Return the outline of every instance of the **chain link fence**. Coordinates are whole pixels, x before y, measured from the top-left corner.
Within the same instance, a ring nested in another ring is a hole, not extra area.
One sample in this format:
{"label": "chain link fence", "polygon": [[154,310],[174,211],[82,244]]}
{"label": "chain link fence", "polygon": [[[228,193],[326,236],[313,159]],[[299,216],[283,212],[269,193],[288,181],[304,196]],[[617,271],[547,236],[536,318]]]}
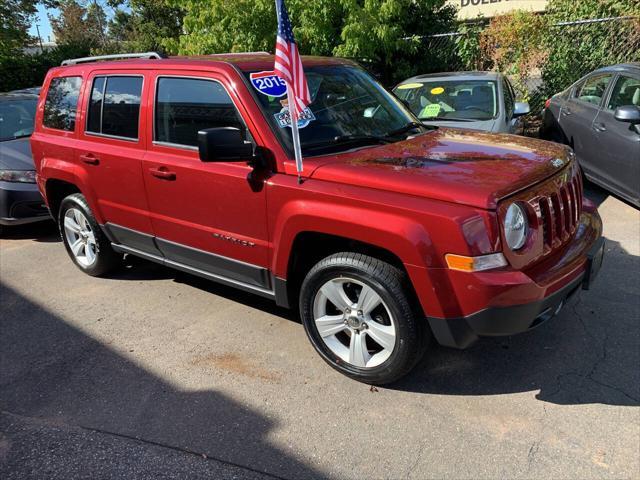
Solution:
{"label": "chain link fence", "polygon": [[[546,99],[569,86],[584,75],[598,68],[614,64],[640,61],[640,17],[615,17],[564,22],[546,26],[543,32],[532,32],[531,46],[527,51],[527,38],[521,39],[520,45],[524,45],[528,62],[499,63],[493,54],[497,50],[495,42],[488,48],[483,38],[484,26],[475,24],[461,26],[461,31],[434,35],[422,39],[425,49],[433,60],[429,65],[429,70],[421,73],[474,70],[500,70],[508,76],[516,89],[520,100],[529,101],[531,112],[527,119],[528,133],[534,135],[537,131],[537,123]],[[497,48],[509,47],[498,43]]]}

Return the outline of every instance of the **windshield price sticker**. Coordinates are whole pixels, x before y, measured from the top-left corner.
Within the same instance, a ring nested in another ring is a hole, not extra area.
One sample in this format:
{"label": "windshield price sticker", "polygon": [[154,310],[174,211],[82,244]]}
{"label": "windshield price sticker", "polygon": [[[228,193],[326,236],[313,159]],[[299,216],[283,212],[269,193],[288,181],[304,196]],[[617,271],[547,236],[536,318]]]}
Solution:
{"label": "windshield price sticker", "polygon": [[275,97],[280,97],[286,94],[286,82],[273,71],[263,71],[261,72],[256,72],[250,73],[250,80],[254,88],[264,95]]}
{"label": "windshield price sticker", "polygon": [[431,89],[430,93],[434,95],[438,95],[442,94],[445,91],[443,87],[436,87],[432,89]]}
{"label": "windshield price sticker", "polygon": [[419,116],[422,118],[437,117],[441,109],[440,105],[436,103],[425,106],[424,108],[421,112]]}
{"label": "windshield price sticker", "polygon": [[[291,117],[289,111],[289,109],[285,107],[279,113],[273,114],[280,128],[291,127]],[[306,127],[312,121],[316,119],[312,111],[307,107],[303,111],[298,119],[298,128],[300,129]]]}

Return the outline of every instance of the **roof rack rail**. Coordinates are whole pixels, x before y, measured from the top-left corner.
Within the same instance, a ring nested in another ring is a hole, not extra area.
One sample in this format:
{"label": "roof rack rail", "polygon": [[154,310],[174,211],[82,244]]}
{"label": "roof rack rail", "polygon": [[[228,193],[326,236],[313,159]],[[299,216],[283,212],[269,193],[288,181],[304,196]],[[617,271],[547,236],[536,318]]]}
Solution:
{"label": "roof rack rail", "polygon": [[166,57],[156,52],[147,52],[143,53],[139,53],[117,54],[105,55],[79,58],[71,59],[64,60],[61,64],[61,66],[76,65],[76,64],[107,60],[127,59],[136,58],[159,59],[166,58]]}
{"label": "roof rack rail", "polygon": [[272,55],[268,52],[264,51],[255,51],[253,52],[243,52],[223,53],[219,53],[209,54],[209,56],[220,56],[241,55]]}

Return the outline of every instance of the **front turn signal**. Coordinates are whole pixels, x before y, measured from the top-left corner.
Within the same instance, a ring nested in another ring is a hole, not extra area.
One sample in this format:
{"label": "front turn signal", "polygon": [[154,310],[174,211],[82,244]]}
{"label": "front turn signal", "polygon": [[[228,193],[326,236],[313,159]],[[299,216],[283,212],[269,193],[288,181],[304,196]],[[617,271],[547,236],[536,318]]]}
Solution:
{"label": "front turn signal", "polygon": [[488,270],[503,267],[507,265],[507,261],[502,253],[496,253],[492,254],[472,257],[454,254],[446,254],[445,259],[448,267],[453,270],[468,272],[475,272]]}

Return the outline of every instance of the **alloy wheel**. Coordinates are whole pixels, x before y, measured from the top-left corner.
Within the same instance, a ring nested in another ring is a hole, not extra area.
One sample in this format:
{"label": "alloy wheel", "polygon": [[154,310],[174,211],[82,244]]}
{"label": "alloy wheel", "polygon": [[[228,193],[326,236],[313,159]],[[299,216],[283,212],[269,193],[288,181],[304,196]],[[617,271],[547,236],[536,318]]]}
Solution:
{"label": "alloy wheel", "polygon": [[346,277],[339,277],[327,281],[316,293],[313,306],[313,320],[320,336],[327,347],[343,361],[360,368],[370,368],[380,365],[389,358],[395,348],[396,338],[396,326],[390,310],[379,294],[370,286],[358,280]]}
{"label": "alloy wheel", "polygon": [[97,258],[97,253],[96,238],[87,218],[82,211],[76,208],[70,208],[65,212],[64,219],[64,229],[66,240],[74,257],[79,264],[85,268],[93,265]]}

